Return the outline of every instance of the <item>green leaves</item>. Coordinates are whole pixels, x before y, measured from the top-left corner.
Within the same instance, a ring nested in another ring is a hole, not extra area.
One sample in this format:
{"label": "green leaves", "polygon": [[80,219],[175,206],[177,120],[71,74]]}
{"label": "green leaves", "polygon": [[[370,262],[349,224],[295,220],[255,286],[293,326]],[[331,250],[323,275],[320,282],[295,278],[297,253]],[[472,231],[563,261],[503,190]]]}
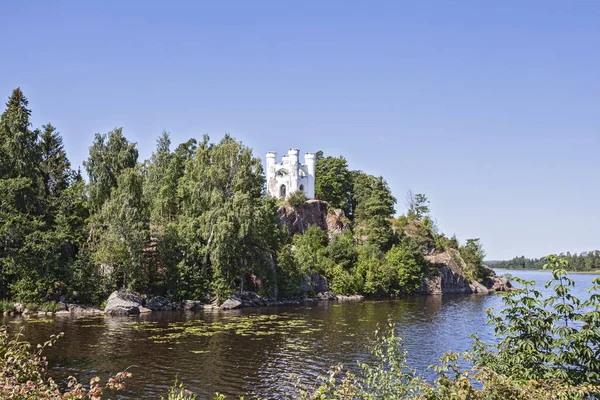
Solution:
{"label": "green leaves", "polygon": [[345,157],[329,157],[318,157],[315,168],[315,197],[328,202],[332,208],[339,208],[343,210],[347,216],[352,216],[352,178]]}
{"label": "green leaves", "polygon": [[[597,358],[600,352],[600,297],[594,292],[587,301],[582,302],[571,294],[571,289],[576,283],[567,276],[568,262],[552,255],[546,258],[546,268],[552,269],[552,279],[545,284],[547,288],[552,287],[554,294],[544,300],[541,293],[530,286],[534,283],[515,278],[524,288],[515,291],[504,293],[503,298],[506,308],[501,311],[499,316],[493,316],[490,321],[495,325],[496,334],[503,339],[496,346],[476,347],[475,351],[477,363],[505,376],[516,377],[523,381],[530,379],[538,380],[549,379],[557,380],[567,385],[576,385],[597,384],[600,368]],[[599,287],[594,287],[592,291],[597,291]]]}

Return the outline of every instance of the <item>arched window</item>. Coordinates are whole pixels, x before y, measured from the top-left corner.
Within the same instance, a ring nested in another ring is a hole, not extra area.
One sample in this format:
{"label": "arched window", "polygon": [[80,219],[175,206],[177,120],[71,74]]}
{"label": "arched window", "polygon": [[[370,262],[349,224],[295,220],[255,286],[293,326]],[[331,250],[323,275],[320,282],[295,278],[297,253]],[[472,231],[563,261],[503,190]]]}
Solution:
{"label": "arched window", "polygon": [[285,185],[281,185],[280,190],[280,198],[286,198],[286,187]]}
{"label": "arched window", "polygon": [[299,188],[300,191],[304,191],[304,186],[302,183]]}

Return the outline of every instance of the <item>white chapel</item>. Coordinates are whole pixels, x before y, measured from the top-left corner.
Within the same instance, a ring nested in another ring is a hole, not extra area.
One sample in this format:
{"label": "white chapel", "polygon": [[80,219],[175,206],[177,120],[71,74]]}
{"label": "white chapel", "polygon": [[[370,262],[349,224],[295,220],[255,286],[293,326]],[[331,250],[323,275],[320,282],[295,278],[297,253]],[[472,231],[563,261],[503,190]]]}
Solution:
{"label": "white chapel", "polygon": [[299,149],[289,149],[287,155],[282,157],[282,162],[277,164],[277,154],[269,151],[266,155],[266,168],[267,190],[268,194],[273,197],[286,199],[294,192],[298,190],[304,191],[307,198],[314,199],[315,169],[315,154],[307,153],[304,156],[304,164],[299,163]]}

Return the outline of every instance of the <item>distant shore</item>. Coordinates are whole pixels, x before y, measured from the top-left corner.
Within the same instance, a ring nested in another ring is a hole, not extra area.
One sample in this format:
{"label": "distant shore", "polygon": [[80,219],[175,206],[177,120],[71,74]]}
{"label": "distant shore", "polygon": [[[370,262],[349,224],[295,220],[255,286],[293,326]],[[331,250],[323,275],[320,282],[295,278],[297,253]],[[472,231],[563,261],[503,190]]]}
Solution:
{"label": "distant shore", "polygon": [[[520,268],[516,269],[500,268],[496,268],[493,266],[491,266],[487,265],[495,271],[497,270],[510,271],[541,271],[541,272],[545,271],[550,273],[551,271],[547,269],[535,268]],[[596,275],[594,274],[600,275],[600,269],[596,270],[588,271],[579,271],[567,270],[568,275],[569,274],[585,274]]]}

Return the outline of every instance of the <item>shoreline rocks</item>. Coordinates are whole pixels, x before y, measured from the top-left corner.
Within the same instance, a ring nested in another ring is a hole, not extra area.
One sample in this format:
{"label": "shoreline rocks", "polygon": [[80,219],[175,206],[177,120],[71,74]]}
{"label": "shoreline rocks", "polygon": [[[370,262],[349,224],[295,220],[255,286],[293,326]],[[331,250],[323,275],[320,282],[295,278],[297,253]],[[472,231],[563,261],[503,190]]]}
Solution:
{"label": "shoreline rocks", "polygon": [[141,313],[140,307],[143,307],[143,299],[139,294],[123,290],[112,292],[108,299],[103,313],[110,315],[135,315]]}

